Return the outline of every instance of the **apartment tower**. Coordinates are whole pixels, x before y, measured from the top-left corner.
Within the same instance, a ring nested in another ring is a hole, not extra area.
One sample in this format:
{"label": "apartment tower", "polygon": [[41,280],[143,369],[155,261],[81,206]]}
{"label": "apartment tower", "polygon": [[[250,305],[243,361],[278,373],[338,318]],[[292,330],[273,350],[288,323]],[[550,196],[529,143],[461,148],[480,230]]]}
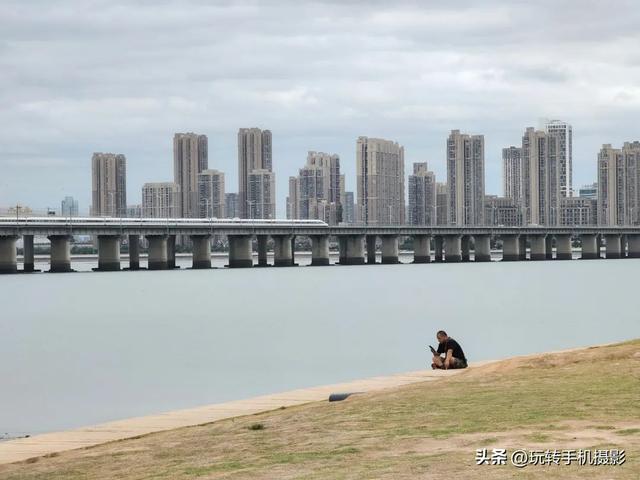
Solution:
{"label": "apartment tower", "polygon": [[405,223],[404,166],[404,148],[396,142],[363,136],[357,139],[356,165],[357,177],[357,191],[359,220],[365,224],[372,225],[396,225]]}
{"label": "apartment tower", "polygon": [[208,141],[207,136],[193,133],[175,133],[174,138],[174,181],[180,188],[181,200],[178,212],[178,217],[191,218],[195,218],[200,216],[200,212],[198,188],[198,174],[208,168]]}
{"label": "apartment tower", "polygon": [[94,153],[92,157],[92,199],[91,216],[101,216],[122,217],[126,216],[127,203],[126,200],[126,159],[123,154],[103,153]]}
{"label": "apartment tower", "polygon": [[545,132],[556,137],[558,144],[558,155],[557,162],[559,195],[564,198],[573,196],[572,181],[572,126],[564,121],[558,120],[551,120],[545,123]]}
{"label": "apartment tower", "polygon": [[412,225],[429,225],[431,226],[436,224],[436,181],[435,174],[428,170],[427,162],[413,163],[413,174],[408,176],[408,223]]}
{"label": "apartment tower", "polygon": [[225,177],[223,172],[211,169],[207,169],[198,174],[198,182],[199,216],[205,218],[224,218],[225,214]]}
{"label": "apartment tower", "polygon": [[181,210],[180,206],[181,198],[180,186],[174,182],[153,182],[151,183],[145,183],[142,188],[142,216],[152,218],[179,218]]}
{"label": "apartment tower", "polygon": [[511,146],[502,150],[503,168],[503,194],[505,198],[509,198],[516,202],[520,202],[521,198],[522,172],[521,167],[522,160],[521,158],[522,152],[522,148]]}
{"label": "apartment tower", "polygon": [[[272,171],[272,135],[270,131],[256,128],[241,128],[238,132],[238,180],[239,184],[238,191],[238,206],[241,218],[275,218],[275,176]],[[254,196],[264,194],[271,198]],[[254,183],[252,188],[251,183],[252,174]]]}
{"label": "apartment tower", "polygon": [[484,220],[485,177],[484,140],[484,135],[475,135],[461,134],[459,130],[452,130],[447,141],[447,161],[448,211],[448,224],[453,225],[484,225]]}

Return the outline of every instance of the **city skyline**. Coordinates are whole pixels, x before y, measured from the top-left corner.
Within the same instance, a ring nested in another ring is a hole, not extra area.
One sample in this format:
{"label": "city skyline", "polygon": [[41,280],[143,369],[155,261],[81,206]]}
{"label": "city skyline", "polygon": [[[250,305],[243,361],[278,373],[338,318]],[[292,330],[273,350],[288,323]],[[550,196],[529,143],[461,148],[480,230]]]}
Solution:
{"label": "city skyline", "polygon": [[[593,182],[597,175],[595,159],[603,142],[618,145],[636,139],[634,119],[640,110],[635,50],[639,35],[634,28],[640,14],[632,3],[618,3],[613,16],[608,6],[592,5],[587,10],[578,2],[501,5],[497,3],[440,5],[399,2],[363,10],[356,2],[278,2],[267,6],[242,1],[212,5],[199,2],[144,4],[98,1],[90,11],[79,7],[82,3],[66,0],[58,3],[6,1],[0,7],[7,47],[0,54],[3,69],[1,118],[5,127],[0,134],[0,206],[18,202],[41,207],[56,205],[67,194],[88,205],[86,158],[94,151],[124,152],[128,160],[128,197],[135,199],[145,181],[171,179],[171,134],[183,131],[205,132],[210,140],[210,162],[228,175],[227,185],[237,184],[235,130],[242,125],[256,125],[272,129],[279,212],[283,212],[288,176],[294,173],[309,150],[336,152],[341,158],[349,192],[356,190],[352,140],[361,135],[394,139],[405,147],[407,164],[428,161],[438,178],[445,178],[443,137],[452,129],[485,134],[487,193],[500,194],[501,148],[520,143],[521,129],[544,118],[561,118],[574,125],[573,187]],[[526,19],[530,29],[516,28]],[[187,25],[190,35],[180,34]]]}
{"label": "city skyline", "polygon": [[[586,184],[579,187],[568,182],[561,186],[564,172],[571,171],[570,164],[561,171],[562,151],[572,151],[571,124],[558,120],[545,123],[544,130],[528,126],[522,139],[522,148],[513,146],[502,148],[502,195],[484,192],[485,175],[484,170],[484,136],[463,134],[458,130],[451,130],[448,139],[447,182],[438,182],[438,188],[447,193],[449,206],[426,207],[437,211],[438,224],[443,224],[441,214],[446,210],[447,224],[468,224],[469,219],[457,221],[454,214],[449,214],[457,202],[460,213],[474,211],[475,223],[479,225],[485,224],[484,217],[496,219],[496,212],[490,213],[490,208],[518,209],[518,213],[502,212],[498,216],[505,214],[510,218],[520,218],[519,223],[546,224],[570,224],[574,218],[585,224],[595,218],[602,209],[588,202],[578,201],[578,193],[592,184]],[[236,216],[242,217],[247,213],[241,211],[238,192],[225,193],[225,172],[218,170],[205,170],[195,175],[196,185],[192,203],[198,208],[194,214],[188,216],[179,197],[185,195],[177,182],[146,182],[142,187],[141,203],[126,203],[126,195],[120,194],[127,182],[125,154],[97,153],[91,155],[93,203],[102,197],[102,203],[106,204],[117,196],[119,205],[116,209],[124,216],[139,216],[144,211],[150,211],[150,206],[145,207],[145,187],[165,188],[176,185],[179,193],[178,198],[170,207],[177,217],[203,216],[205,210],[212,210],[218,218],[230,212],[225,206],[225,199],[228,194],[237,196],[239,200],[233,200]],[[275,171],[254,167],[249,175],[247,186],[265,193],[251,193],[252,197],[264,196],[268,205],[255,207],[254,213],[243,218],[320,218],[323,207],[317,207],[315,213],[301,215],[300,208],[291,210],[290,199],[293,189],[297,197],[301,177],[289,177],[289,194],[286,198],[285,212],[277,216],[273,215],[274,182]],[[272,167],[272,131],[255,128],[241,128],[238,132],[238,169],[247,161],[248,156],[254,156],[253,163],[261,167],[265,157],[265,166]],[[340,160],[337,154],[331,155],[323,152],[307,151],[307,165],[299,171],[300,175],[310,167],[327,169],[327,186],[331,185],[325,196],[345,195],[345,175],[340,173]],[[193,155],[187,150],[187,156],[193,156],[190,162],[195,170],[207,166],[207,135],[175,133],[174,138],[174,173],[177,179],[185,155],[176,153],[183,150],[182,143],[194,145]],[[414,174],[405,174],[398,188],[405,201],[394,206],[387,216],[392,213],[397,219],[392,219],[392,223],[412,223],[410,211],[412,207],[411,183],[418,170],[426,169],[426,162],[414,162]],[[472,194],[478,198],[477,207],[456,200],[451,194],[457,190],[449,185],[452,178],[462,173],[469,176],[471,185],[478,183],[477,192]],[[371,141],[374,149],[384,148],[380,153],[386,155],[395,148],[400,154],[400,170],[388,171],[380,178],[386,182],[389,173],[402,176],[404,169],[404,148],[395,142],[358,136],[358,150],[363,151],[360,143]],[[42,211],[27,204],[18,204],[20,208],[37,213],[56,214],[57,209],[49,207]],[[107,182],[118,178],[117,193],[114,186],[104,187],[96,191],[100,176],[104,176]],[[338,208],[342,210],[342,205],[336,204],[327,217],[328,224],[338,224]],[[478,161],[478,172],[460,170],[461,157],[469,167]],[[551,124],[560,125],[569,133],[567,143],[564,132],[550,132],[547,127]],[[211,178],[216,178],[217,187],[210,187],[205,194],[201,182],[211,182]],[[636,200],[625,200],[624,208],[637,210]],[[356,222],[361,222],[364,211],[358,208],[354,213]],[[75,203],[74,211],[82,215],[83,208],[78,208],[78,199],[73,199]],[[521,191],[519,200],[514,194],[516,189],[514,183],[518,183]],[[624,148],[631,144],[636,150],[638,141],[624,142]],[[62,213],[65,201],[74,197],[66,196],[58,213]],[[247,138],[254,138],[249,144],[256,143],[247,150]],[[567,191],[575,195],[572,199],[563,195]],[[361,154],[356,154],[356,162],[361,162]],[[546,199],[537,195],[545,191]],[[602,149],[598,154],[598,165],[602,154]],[[111,215],[102,210],[99,215]],[[541,170],[538,164],[549,167]],[[610,144],[603,144],[603,148],[610,148]],[[491,203],[492,207],[484,205],[485,201]],[[619,220],[615,219],[611,222],[621,224]],[[190,175],[189,168],[183,174]],[[8,208],[17,208],[15,203]],[[599,178],[603,170],[599,167]],[[129,211],[140,212],[130,215]],[[496,207],[496,200],[502,207]],[[263,207],[269,213],[263,214]],[[161,207],[153,206],[153,211]],[[636,211],[634,217],[640,217]],[[420,221],[414,224],[424,224]]]}
{"label": "city skyline", "polygon": [[[514,146],[514,144],[520,145],[517,141],[511,144],[500,148],[501,156],[500,155],[498,178],[492,178],[488,177],[485,169],[484,181],[494,186],[494,190],[489,191],[485,189],[485,195],[501,196],[509,196],[511,187],[505,176],[509,173],[506,169],[506,160],[505,155],[511,155],[514,149],[518,151],[518,155],[522,155],[520,146]],[[199,163],[201,164],[200,168],[208,166],[208,160],[207,149],[208,137],[206,134],[180,133],[173,133],[173,140],[174,156],[172,174],[177,179],[178,174],[176,170],[178,161],[176,157],[176,142],[179,142],[178,138],[187,138],[192,135],[195,142],[204,141],[204,158]],[[16,204],[29,207],[36,211],[40,210],[45,211],[44,209],[57,210],[49,205],[59,204],[60,199],[47,199],[45,207],[26,201],[15,201],[4,204],[0,204],[0,208],[15,207]],[[290,185],[289,183],[283,193],[276,196],[276,209],[281,218],[286,218],[286,213],[289,209],[287,202]],[[126,193],[136,189],[136,192],[128,193],[128,198],[139,199],[139,193],[144,184],[154,182],[149,182],[149,173],[145,174],[141,185],[131,185],[128,180],[129,176],[129,169],[127,165]],[[446,157],[438,168],[439,161],[428,162],[431,170],[435,173],[438,180],[446,180],[448,174],[447,167],[447,160]],[[588,179],[583,183],[578,184],[572,182],[570,192],[577,198],[579,189],[592,183],[597,182],[598,174],[596,166],[596,172],[593,178]],[[356,179],[350,179],[348,175],[342,174],[344,184],[342,190],[350,190],[345,186],[352,184],[354,193],[356,189]],[[225,174],[226,190],[230,190],[229,185],[229,177],[232,178],[238,174],[233,170],[227,171],[215,168]],[[546,118],[540,121],[539,128],[533,127],[525,127],[541,134],[545,133],[545,126],[548,121]],[[68,192],[81,190],[80,188],[71,186],[63,186],[61,189],[63,197],[68,196]],[[411,173],[410,168],[405,171],[404,175],[405,181],[405,200],[408,200],[407,191],[407,187]],[[599,152],[602,147],[609,144],[605,142],[601,144],[595,154],[593,164],[597,165]],[[196,187],[192,195],[197,203],[197,176],[200,174],[195,172],[194,178]],[[86,210],[90,214],[91,206],[91,198],[88,205],[84,206],[80,203],[80,211]],[[572,127],[571,123],[559,120],[553,120],[553,122],[558,122],[568,126],[571,131]],[[357,154],[353,154],[353,165],[349,165],[349,161],[345,162],[349,171],[349,166],[355,166]],[[633,139],[628,139],[621,142],[621,144],[637,142]],[[133,200],[126,206],[136,206],[139,202]],[[261,130],[256,128],[241,128],[240,131],[245,130]],[[92,155],[113,155],[111,154],[103,154],[99,152],[93,152]],[[77,201],[78,197],[82,198],[83,195],[71,194]],[[265,130],[269,135],[269,141],[271,141],[271,131]],[[407,165],[426,162],[407,162]],[[459,130],[458,129],[448,131],[448,135]],[[485,136],[481,133],[475,136],[483,137],[483,145]],[[245,214],[239,209],[242,207],[238,206],[238,210],[239,214]],[[313,151],[308,149],[305,156]],[[494,153],[490,153],[489,157],[495,157]],[[200,205],[195,209],[197,213],[200,209]],[[273,169],[271,173],[275,174],[277,170]],[[126,153],[124,154],[118,154],[127,157]],[[236,160],[236,168],[238,165],[238,160]],[[290,176],[287,176],[287,181],[289,181]],[[437,173],[444,169],[443,173]],[[339,153],[334,155],[339,157]],[[196,151],[196,159],[198,154]],[[434,168],[430,167],[434,164]],[[518,194],[522,195],[520,191]]]}

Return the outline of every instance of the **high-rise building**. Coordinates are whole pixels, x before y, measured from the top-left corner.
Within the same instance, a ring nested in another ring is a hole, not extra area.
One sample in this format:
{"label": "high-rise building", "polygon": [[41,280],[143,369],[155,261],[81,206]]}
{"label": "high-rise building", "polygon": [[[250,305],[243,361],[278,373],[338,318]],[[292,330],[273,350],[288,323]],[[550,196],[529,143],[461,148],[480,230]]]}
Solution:
{"label": "high-rise building", "polygon": [[392,225],[405,223],[404,166],[404,148],[396,142],[375,138],[359,137],[357,141],[356,167],[357,173],[357,191],[360,221],[370,225]]}
{"label": "high-rise building", "polygon": [[604,145],[598,155],[598,181],[597,204],[597,220],[599,225],[636,225],[640,223],[640,142],[626,142],[621,149],[615,149],[609,144]]}
{"label": "high-rise building", "polygon": [[495,195],[485,195],[485,224],[492,226],[519,226],[522,224],[521,211],[519,204],[513,199],[509,197],[499,197]]}
{"label": "high-rise building", "polygon": [[569,197],[573,196],[572,183],[572,126],[569,124],[560,120],[549,120],[545,126],[545,132],[549,134],[554,135],[557,139],[558,146],[557,169],[559,193],[560,197]]}
{"label": "high-rise building", "polygon": [[344,223],[351,224],[355,223],[356,216],[355,211],[354,192],[350,191],[346,191],[344,194],[343,211],[343,219]]}
{"label": "high-rise building", "polygon": [[436,181],[435,174],[428,170],[427,162],[413,163],[413,175],[409,175],[408,180],[408,205],[407,209],[408,223],[412,225],[436,225]]}
{"label": "high-rise building", "polygon": [[590,225],[596,225],[598,222],[597,214],[598,216],[598,183],[594,181],[594,183],[587,185],[582,186],[579,190],[579,198],[589,200],[591,207],[591,218],[589,222]]}
{"label": "high-rise building", "polygon": [[286,219],[295,219],[300,218],[298,209],[299,203],[299,177],[293,176],[289,176],[289,194],[286,199]]}
{"label": "high-rise building", "polygon": [[139,218],[143,217],[143,211],[142,204],[135,204],[133,205],[128,205],[126,211],[126,216],[129,218]]}
{"label": "high-rise building", "polygon": [[560,197],[560,210],[559,225],[564,226],[581,226],[596,225],[596,220],[594,203],[591,199],[576,197]]}
{"label": "high-rise building", "polygon": [[248,191],[249,219],[275,219],[275,213],[276,209],[275,202],[275,176],[273,172],[265,169],[255,169],[250,172],[248,180]]}
{"label": "high-rise building", "polygon": [[174,181],[180,188],[181,197],[180,206],[177,217],[192,218],[200,217],[200,212],[198,188],[198,174],[208,168],[208,141],[207,136],[193,133],[175,133],[173,147],[174,155]]}
{"label": "high-rise building", "polygon": [[208,218],[212,217],[217,218],[224,218],[225,214],[225,180],[224,173],[217,170],[207,169],[198,174],[198,190],[200,211],[199,212],[200,217]]}
{"label": "high-rise building", "polygon": [[558,225],[559,221],[560,197],[558,161],[560,153],[560,145],[559,138],[556,134],[548,133],[529,127],[525,131],[522,141],[522,188],[521,192],[522,200],[523,217],[526,224],[541,225]]}
{"label": "high-rise building", "polygon": [[[238,176],[239,186],[238,195],[240,218],[270,218],[254,215],[259,211],[270,214],[275,219],[275,181],[272,169],[272,135],[270,131],[256,128],[241,128],[238,132]],[[268,189],[250,187],[250,177],[254,172],[258,172],[256,178],[261,177],[268,178],[271,183]],[[251,196],[263,191],[269,195],[273,193],[271,199]],[[273,207],[258,209],[255,205],[273,205]],[[267,175],[263,172],[268,172],[272,175]]]}
{"label": "high-rise building", "polygon": [[126,198],[126,159],[123,154],[103,153],[93,153],[92,160],[92,199],[91,216],[100,216],[125,217],[127,205]]}
{"label": "high-rise building", "polygon": [[236,218],[239,216],[238,205],[238,193],[233,192],[231,193],[225,193],[225,218]]}
{"label": "high-rise building", "polygon": [[447,178],[449,210],[449,225],[484,225],[485,172],[484,161],[484,136],[461,134],[459,130],[453,130],[447,139]]}
{"label": "high-rise building", "polygon": [[289,182],[288,213],[290,218],[309,219],[320,219],[332,225],[336,225],[342,221],[342,210],[341,195],[344,188],[344,178],[340,173],[340,160],[338,155],[321,152],[309,151],[307,161],[304,167],[300,169],[298,177],[290,177]]}
{"label": "high-rise building", "polygon": [[70,196],[66,196],[61,203],[61,215],[68,217],[77,217],[79,213],[78,201],[73,198],[75,197]]}
{"label": "high-rise building", "polygon": [[598,196],[598,182],[593,183],[588,185],[583,185],[579,190],[579,197],[584,198],[591,200],[597,200]]}
{"label": "high-rise building", "polygon": [[510,198],[517,202],[519,202],[521,198],[521,185],[522,181],[521,162],[521,156],[522,148],[511,146],[502,150],[503,166],[503,191],[504,197]]}
{"label": "high-rise building", "polygon": [[436,182],[436,225],[440,226],[447,225],[448,221],[448,186],[446,182]]}
{"label": "high-rise building", "polygon": [[145,183],[142,188],[142,213],[144,217],[151,218],[179,218],[182,210],[180,205],[182,197],[179,184],[173,182],[156,182],[152,183]]}

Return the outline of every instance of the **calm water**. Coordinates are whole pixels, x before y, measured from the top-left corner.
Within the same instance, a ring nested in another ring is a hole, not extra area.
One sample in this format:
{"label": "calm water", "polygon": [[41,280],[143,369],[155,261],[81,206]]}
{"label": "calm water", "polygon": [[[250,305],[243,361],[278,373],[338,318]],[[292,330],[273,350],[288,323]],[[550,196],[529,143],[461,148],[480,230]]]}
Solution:
{"label": "calm water", "polygon": [[[0,434],[16,435],[63,429],[111,420],[309,386],[424,368],[429,360],[427,345],[435,343],[434,332],[442,327],[459,341],[472,361],[635,338],[640,336],[637,305],[640,259],[595,261],[365,266],[343,266],[191,271],[85,273],[0,276],[2,311],[0,322]],[[91,263],[76,262],[76,269],[90,269]]]}

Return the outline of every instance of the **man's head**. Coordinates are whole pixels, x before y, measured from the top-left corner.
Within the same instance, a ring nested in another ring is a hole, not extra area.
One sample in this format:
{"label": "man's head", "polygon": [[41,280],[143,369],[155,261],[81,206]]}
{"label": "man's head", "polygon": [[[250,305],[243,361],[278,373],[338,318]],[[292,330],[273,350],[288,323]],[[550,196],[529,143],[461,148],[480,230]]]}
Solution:
{"label": "man's head", "polygon": [[437,332],[436,337],[438,342],[441,343],[442,343],[448,339],[448,335],[447,334],[444,330],[441,330]]}

